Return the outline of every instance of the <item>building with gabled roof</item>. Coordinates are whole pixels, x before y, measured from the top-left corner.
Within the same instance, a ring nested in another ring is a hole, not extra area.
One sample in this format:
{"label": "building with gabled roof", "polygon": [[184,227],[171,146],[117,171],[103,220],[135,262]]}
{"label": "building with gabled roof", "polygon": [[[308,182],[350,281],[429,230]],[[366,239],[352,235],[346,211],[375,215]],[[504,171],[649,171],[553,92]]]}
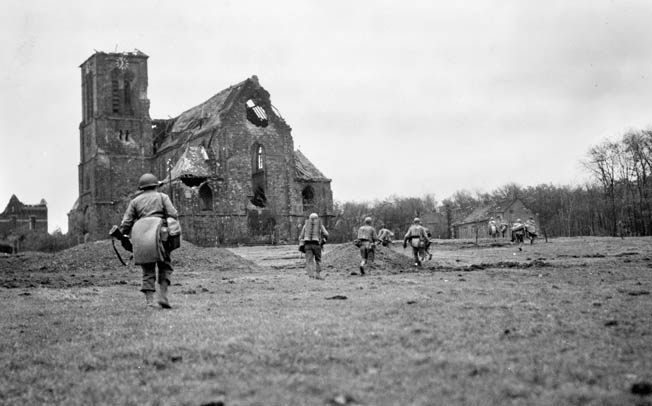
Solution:
{"label": "building with gabled roof", "polygon": [[[499,224],[504,224],[508,226],[509,231],[512,224],[518,219],[524,221],[531,217],[537,220],[535,214],[528,208],[523,203],[520,199],[516,199],[508,200],[493,204],[479,206],[463,219],[452,224],[454,238],[468,238],[485,237],[489,235],[488,221],[492,218]],[[508,232],[504,235],[511,237],[511,233]]]}
{"label": "building with gabled roof", "polygon": [[138,179],[142,173],[151,172],[163,180],[162,190],[168,194],[179,211],[184,239],[203,246],[237,243],[262,243],[283,240],[295,240],[298,236],[297,224],[313,211],[325,219],[327,227],[333,208],[331,183],[304,154],[294,148],[291,128],[271,102],[270,96],[255,76],[222,90],[204,102],[185,111],[175,118],[150,119],[147,95],[147,55],[136,51],[124,53],[109,53],[97,52],[82,64],[82,120],[80,127],[79,197],[69,215],[69,230],[82,234],[88,233],[94,239],[106,237],[111,225],[119,223],[128,202],[136,190]]}
{"label": "building with gabled roof", "polygon": [[18,199],[16,195],[12,195],[7,205],[2,213],[0,213],[0,239],[4,240],[12,236],[20,236],[29,233],[37,233],[48,234],[48,212],[46,200],[42,199],[38,204],[24,204]]}

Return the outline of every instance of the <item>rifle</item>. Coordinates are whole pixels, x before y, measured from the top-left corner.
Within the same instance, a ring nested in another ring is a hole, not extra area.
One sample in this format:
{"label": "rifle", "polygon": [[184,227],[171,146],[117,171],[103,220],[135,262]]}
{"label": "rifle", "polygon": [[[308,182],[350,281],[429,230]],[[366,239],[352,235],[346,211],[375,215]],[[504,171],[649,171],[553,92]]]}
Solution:
{"label": "rifle", "polygon": [[115,245],[115,239],[118,239],[124,249],[130,252],[133,252],[133,246],[128,236],[124,235],[115,224],[110,230],[109,234],[112,238],[112,245],[113,249],[116,254],[122,265],[126,266],[125,262],[120,255]]}

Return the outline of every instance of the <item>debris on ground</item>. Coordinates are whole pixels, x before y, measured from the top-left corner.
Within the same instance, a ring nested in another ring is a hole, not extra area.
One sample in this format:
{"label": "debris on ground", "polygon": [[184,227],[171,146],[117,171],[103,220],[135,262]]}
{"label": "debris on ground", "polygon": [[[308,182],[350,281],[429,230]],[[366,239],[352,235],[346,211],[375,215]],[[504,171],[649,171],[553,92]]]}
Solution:
{"label": "debris on ground", "polygon": [[335,295],[331,297],[327,297],[326,300],[346,300],[347,298],[347,296],[341,295]]}
{"label": "debris on ground", "polygon": [[[345,243],[331,246],[329,251],[324,253],[321,265],[338,273],[354,275],[358,274],[361,261],[360,249],[353,245],[353,243]],[[394,273],[406,270],[412,270],[412,261],[410,257],[396,252],[389,247],[377,246],[375,252],[375,258],[373,267],[365,267],[365,273],[371,275],[378,273]]]}
{"label": "debris on ground", "polygon": [[[140,284],[140,266],[134,265],[129,252],[118,247],[119,253],[125,261],[129,260],[126,267],[121,264],[115,254],[110,240],[101,240],[75,246],[57,253],[25,252],[13,255],[0,257],[0,287],[9,288],[34,288],[38,287],[59,288],[122,285],[129,283]],[[188,274],[198,267],[212,269],[218,272],[225,270],[248,272],[260,271],[260,267],[253,262],[222,248],[204,248],[185,241],[181,247],[171,254],[173,269]]]}

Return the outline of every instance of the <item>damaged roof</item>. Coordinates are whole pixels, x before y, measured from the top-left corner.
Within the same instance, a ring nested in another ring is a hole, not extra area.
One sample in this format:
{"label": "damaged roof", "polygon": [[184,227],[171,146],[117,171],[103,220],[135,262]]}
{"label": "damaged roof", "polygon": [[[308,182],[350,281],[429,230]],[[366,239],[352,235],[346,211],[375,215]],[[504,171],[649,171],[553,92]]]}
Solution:
{"label": "damaged roof", "polygon": [[330,182],[332,179],[327,178],[310,162],[306,156],[302,154],[299,150],[294,151],[295,163],[295,175],[297,179],[307,181],[326,181]]}
{"label": "damaged roof", "polygon": [[207,161],[209,158],[207,152],[203,146],[188,146],[184,152],[171,170],[171,175],[172,179],[187,178],[208,178],[211,172]]}
{"label": "damaged roof", "polygon": [[[194,135],[212,128],[218,128],[221,124],[221,113],[231,107],[231,101],[236,100],[233,96],[241,89],[247,81],[253,79],[246,79],[246,80],[221,91],[206,101],[184,112],[177,117],[171,120],[152,120],[164,127],[164,131],[159,131],[156,135],[161,138],[166,137],[158,149],[160,150],[170,146],[184,143]],[[176,137],[173,135],[183,135]]]}

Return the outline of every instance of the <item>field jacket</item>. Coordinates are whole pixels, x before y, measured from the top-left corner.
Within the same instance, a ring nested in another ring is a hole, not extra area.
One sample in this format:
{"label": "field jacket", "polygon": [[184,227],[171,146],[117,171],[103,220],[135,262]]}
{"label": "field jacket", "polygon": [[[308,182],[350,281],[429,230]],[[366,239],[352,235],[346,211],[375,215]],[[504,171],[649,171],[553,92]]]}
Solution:
{"label": "field jacket", "polygon": [[422,226],[417,224],[411,225],[404,237],[404,241],[406,241],[414,238],[418,238],[421,240],[428,240],[428,237],[426,229]]}
{"label": "field jacket", "polygon": [[358,230],[357,235],[357,239],[362,241],[366,241],[375,242],[379,240],[377,233],[374,227],[373,227],[369,225],[362,225]]}
{"label": "field jacket", "polygon": [[146,190],[131,200],[123,217],[120,227],[121,232],[130,236],[134,249],[134,260],[135,264],[143,264],[166,260],[168,256],[160,240],[160,228],[166,215],[176,219],[178,215],[177,211],[172,204],[168,196],[153,190]]}
{"label": "field jacket", "polygon": [[382,228],[378,233],[378,238],[383,241],[392,241],[394,238],[394,233],[389,230],[385,228]]}
{"label": "field jacket", "polygon": [[322,223],[320,219],[307,219],[301,231],[299,238],[300,242],[314,242],[321,243],[328,238],[328,233]]}

